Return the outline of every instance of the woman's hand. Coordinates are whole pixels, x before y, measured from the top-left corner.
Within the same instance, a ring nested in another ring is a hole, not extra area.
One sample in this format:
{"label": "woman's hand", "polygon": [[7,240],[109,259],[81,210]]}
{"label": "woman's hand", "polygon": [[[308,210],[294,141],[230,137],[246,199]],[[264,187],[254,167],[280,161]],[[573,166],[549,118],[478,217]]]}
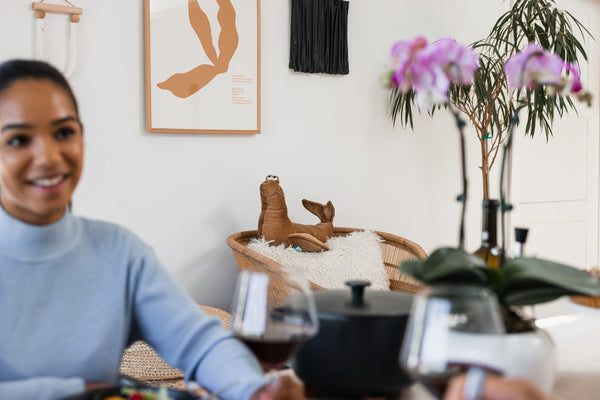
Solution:
{"label": "woman's hand", "polygon": [[287,375],[281,375],[257,391],[252,398],[252,400],[304,400],[304,390],[302,384],[300,383],[292,377]]}
{"label": "woman's hand", "polygon": [[[548,397],[541,392],[532,384],[526,380],[518,379],[508,379],[497,376],[488,375],[483,386],[483,392],[480,398],[482,400],[550,400],[550,397]],[[451,380],[445,395],[444,400],[467,400],[464,394],[464,390],[466,375],[461,375]]]}

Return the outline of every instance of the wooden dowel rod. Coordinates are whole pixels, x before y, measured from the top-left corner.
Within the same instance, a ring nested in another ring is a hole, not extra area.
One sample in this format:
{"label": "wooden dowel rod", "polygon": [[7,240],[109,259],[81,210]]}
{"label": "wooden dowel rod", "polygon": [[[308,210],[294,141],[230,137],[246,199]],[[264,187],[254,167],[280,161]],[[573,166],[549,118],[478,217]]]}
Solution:
{"label": "wooden dowel rod", "polygon": [[36,2],[32,3],[32,10],[54,13],[66,14],[71,15],[83,15],[83,9],[78,7],[73,7],[60,5],[40,3]]}

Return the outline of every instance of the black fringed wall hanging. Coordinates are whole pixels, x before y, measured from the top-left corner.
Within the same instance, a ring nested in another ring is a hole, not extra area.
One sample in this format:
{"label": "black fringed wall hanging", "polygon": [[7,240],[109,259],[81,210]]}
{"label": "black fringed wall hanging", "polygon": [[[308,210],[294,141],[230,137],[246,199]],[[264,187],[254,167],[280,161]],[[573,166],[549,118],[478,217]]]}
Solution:
{"label": "black fringed wall hanging", "polygon": [[291,38],[289,67],[295,71],[311,73],[349,74],[347,32],[348,12],[349,2],[341,0],[291,0]]}

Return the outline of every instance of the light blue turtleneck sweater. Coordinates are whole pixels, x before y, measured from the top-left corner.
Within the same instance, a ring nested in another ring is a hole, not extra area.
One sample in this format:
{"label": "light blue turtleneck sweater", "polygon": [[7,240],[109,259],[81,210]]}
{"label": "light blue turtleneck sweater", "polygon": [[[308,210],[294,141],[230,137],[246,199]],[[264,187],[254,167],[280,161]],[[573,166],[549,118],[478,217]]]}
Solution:
{"label": "light blue turtleneck sweater", "polygon": [[112,382],[116,380],[123,349],[135,340],[143,339],[150,343],[165,360],[184,371],[187,379],[196,381],[227,399],[247,399],[266,381],[257,362],[244,346],[223,330],[217,319],[206,316],[174,282],[148,246],[132,233],[117,225],[80,218],[68,213],[58,222],[45,226],[28,225],[10,216],[0,206],[0,400],[50,400],[82,392],[85,382]]}

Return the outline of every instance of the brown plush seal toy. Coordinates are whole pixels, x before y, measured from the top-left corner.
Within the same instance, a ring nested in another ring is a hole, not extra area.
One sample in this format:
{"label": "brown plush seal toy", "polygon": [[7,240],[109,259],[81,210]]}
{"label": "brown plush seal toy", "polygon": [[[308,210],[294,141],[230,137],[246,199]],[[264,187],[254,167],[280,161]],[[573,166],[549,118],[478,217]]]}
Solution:
{"label": "brown plush seal toy", "polygon": [[294,223],[289,219],[283,190],[279,184],[279,177],[272,175],[268,175],[265,181],[260,185],[261,207],[261,212],[258,223],[258,236],[264,236],[265,240],[270,241],[277,245],[282,244],[302,247],[303,251],[314,252],[330,249],[325,243],[327,239],[333,235],[333,220],[335,213],[334,205],[329,200],[325,205],[305,199],[301,200],[305,208],[319,218],[321,222],[315,225],[306,225]]}

